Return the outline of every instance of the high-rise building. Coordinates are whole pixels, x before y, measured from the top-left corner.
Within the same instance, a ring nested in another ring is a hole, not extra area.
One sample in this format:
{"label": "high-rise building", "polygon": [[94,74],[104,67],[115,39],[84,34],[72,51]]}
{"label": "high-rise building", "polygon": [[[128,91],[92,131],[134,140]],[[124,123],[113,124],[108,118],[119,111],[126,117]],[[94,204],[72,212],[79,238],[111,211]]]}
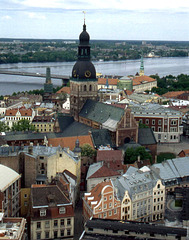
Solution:
{"label": "high-rise building", "polygon": [[74,116],[75,120],[78,120],[78,115],[83,106],[87,99],[97,100],[98,96],[98,82],[96,76],[96,72],[95,68],[93,64],[90,60],[90,45],[89,43],[90,37],[86,30],[85,20],[84,22],[83,29],[79,37],[78,55],[78,59],[73,68],[72,72],[72,76],[70,80],[70,111],[73,116]]}

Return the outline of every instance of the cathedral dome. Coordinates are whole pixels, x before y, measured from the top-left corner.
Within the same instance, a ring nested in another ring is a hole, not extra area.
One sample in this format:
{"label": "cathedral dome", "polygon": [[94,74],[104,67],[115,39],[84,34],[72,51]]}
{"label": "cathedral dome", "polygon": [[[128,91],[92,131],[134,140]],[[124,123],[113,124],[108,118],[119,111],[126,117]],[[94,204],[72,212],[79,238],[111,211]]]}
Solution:
{"label": "cathedral dome", "polygon": [[96,71],[94,66],[91,61],[77,61],[74,66],[72,72],[72,78],[75,78],[79,80],[80,79],[84,80],[91,79],[95,80],[96,78]]}

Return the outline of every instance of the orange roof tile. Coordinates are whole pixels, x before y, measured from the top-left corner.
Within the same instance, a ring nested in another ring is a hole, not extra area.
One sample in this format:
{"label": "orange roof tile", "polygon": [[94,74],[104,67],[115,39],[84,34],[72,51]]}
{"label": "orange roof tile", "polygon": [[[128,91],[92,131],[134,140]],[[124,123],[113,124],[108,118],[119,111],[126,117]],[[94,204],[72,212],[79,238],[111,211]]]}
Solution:
{"label": "orange roof tile", "polygon": [[21,116],[32,116],[32,109],[29,109],[21,108],[19,109],[10,109],[6,110],[5,116],[15,116],[18,111],[20,112]]}
{"label": "orange roof tile", "polygon": [[94,147],[94,146],[90,135],[85,135],[87,136],[78,136],[70,137],[54,138],[49,138],[48,141],[49,146],[52,145],[54,147],[56,147],[60,145],[62,147],[70,147],[68,148],[72,151],[75,147],[75,143],[77,139],[79,139],[80,145],[81,146],[86,143],[90,144],[93,149]]}
{"label": "orange roof tile", "polygon": [[70,87],[64,87],[62,88],[55,93],[59,93],[57,94],[61,93],[66,93],[70,95]]}
{"label": "orange roof tile", "polygon": [[133,79],[133,86],[142,84],[146,82],[152,82],[157,81],[157,80],[145,75],[143,76],[139,76]]}
{"label": "orange roof tile", "polygon": [[168,92],[162,95],[163,97],[170,98],[175,98],[184,93],[186,92],[184,91],[171,91],[173,92]]}
{"label": "orange roof tile", "polygon": [[93,178],[108,177],[120,175],[120,173],[118,173],[118,172],[111,169],[103,165],[103,166],[88,178],[88,179]]}
{"label": "orange roof tile", "polygon": [[105,186],[109,186],[113,187],[111,181],[105,181],[107,182],[102,182],[97,184],[91,191],[91,193],[90,197],[94,196],[92,197],[94,197],[93,201],[95,201],[99,202],[101,198],[101,193],[103,189]]}
{"label": "orange roof tile", "polygon": [[[109,78],[108,80],[108,84],[111,85],[117,85],[118,79],[113,79]],[[101,85],[99,84],[104,85],[106,84],[107,78],[98,78],[98,84]]]}

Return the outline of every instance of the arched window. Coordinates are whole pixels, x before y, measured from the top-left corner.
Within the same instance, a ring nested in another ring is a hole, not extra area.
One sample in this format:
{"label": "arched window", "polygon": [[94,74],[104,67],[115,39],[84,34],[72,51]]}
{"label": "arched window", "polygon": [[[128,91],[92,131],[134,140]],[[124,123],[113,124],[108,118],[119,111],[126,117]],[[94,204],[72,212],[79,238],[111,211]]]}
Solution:
{"label": "arched window", "polygon": [[87,91],[87,87],[88,86],[84,85],[84,91]]}
{"label": "arched window", "polygon": [[92,91],[92,85],[89,86],[89,91]]}

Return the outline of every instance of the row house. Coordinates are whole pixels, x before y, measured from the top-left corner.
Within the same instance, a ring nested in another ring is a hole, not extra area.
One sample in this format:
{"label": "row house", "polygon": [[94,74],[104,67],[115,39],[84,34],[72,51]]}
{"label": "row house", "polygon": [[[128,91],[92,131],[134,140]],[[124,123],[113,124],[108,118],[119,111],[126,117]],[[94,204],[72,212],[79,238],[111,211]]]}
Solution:
{"label": "row house", "polygon": [[3,212],[5,217],[18,217],[20,213],[20,199],[21,181],[21,175],[20,175],[16,172],[10,168],[0,164],[0,211]]}
{"label": "row house", "polygon": [[113,219],[120,219],[121,215],[120,208],[121,204],[120,199],[119,201],[115,195],[115,190],[113,186],[111,181],[110,180],[108,181],[99,183],[89,192],[88,193],[84,193],[83,202],[83,213],[84,221],[86,221],[92,217],[94,218]]}
{"label": "row house", "polygon": [[14,124],[21,120],[29,120],[31,123],[33,119],[35,115],[35,114],[34,110],[30,108],[28,109],[27,109],[23,107],[22,107],[18,109],[10,109],[6,110],[5,115],[5,124],[10,128],[12,128],[13,124]]}
{"label": "row house", "polygon": [[153,173],[149,168],[145,166],[139,170],[137,168],[131,167],[128,170],[124,175],[113,181],[114,186],[116,189],[117,195],[121,202],[121,219],[126,220],[133,220],[145,222],[155,221],[157,220],[164,219],[165,199],[165,187],[162,183],[161,180],[156,178]]}
{"label": "row house", "polygon": [[30,239],[62,239],[64,238],[69,239],[73,239],[74,231],[74,210],[73,205],[68,195],[66,195],[58,185],[54,184],[55,185],[32,185],[31,192],[31,197],[30,220],[29,218],[30,226]]}
{"label": "row house", "polygon": [[157,142],[166,143],[173,143],[180,142],[180,138],[183,132],[183,127],[181,126],[182,122],[182,114],[178,111],[168,108],[162,106],[158,104],[146,104],[144,105],[134,104],[130,106],[132,114],[133,114],[136,121],[146,125],[146,126],[150,127],[153,131]]}

